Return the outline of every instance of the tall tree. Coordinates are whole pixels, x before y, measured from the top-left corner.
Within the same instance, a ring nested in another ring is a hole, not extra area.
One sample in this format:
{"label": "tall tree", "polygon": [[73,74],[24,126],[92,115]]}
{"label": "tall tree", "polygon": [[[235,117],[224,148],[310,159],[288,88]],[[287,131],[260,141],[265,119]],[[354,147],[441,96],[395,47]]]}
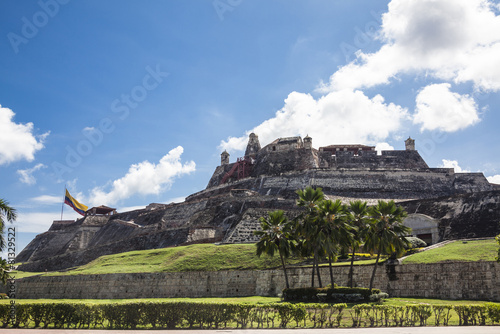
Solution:
{"label": "tall tree", "polygon": [[[14,208],[10,207],[8,202],[0,198],[0,251],[4,251],[6,244],[4,236],[5,230],[5,221],[12,223],[17,217],[16,211]],[[0,258],[0,281],[4,284],[6,284],[8,276],[8,265],[6,260]]]}
{"label": "tall tree", "polygon": [[369,220],[367,207],[367,203],[359,200],[355,201],[351,201],[349,205],[348,212],[348,220],[351,227],[352,238],[351,239],[351,259],[349,275],[349,285],[352,289],[353,285],[354,263],[355,253],[359,248],[365,235],[368,230],[369,224]]}
{"label": "tall tree", "polygon": [[311,282],[311,286],[314,287],[315,269],[318,274],[318,278],[319,286],[322,287],[321,277],[319,274],[317,241],[319,230],[319,206],[325,197],[322,188],[313,188],[309,186],[302,190],[297,190],[296,192],[300,198],[296,201],[298,206],[304,208],[304,211],[297,218],[299,222],[297,232],[302,255],[307,256],[313,255],[313,261]]}
{"label": "tall tree", "polygon": [[268,217],[261,217],[260,219],[262,231],[256,231],[253,233],[261,239],[256,243],[257,250],[256,252],[259,257],[264,253],[273,256],[276,251],[279,253],[280,258],[285,277],[286,287],[289,288],[289,282],[286,268],[285,259],[290,256],[292,245],[292,224],[290,223],[282,210],[279,210],[268,213]]}
{"label": "tall tree", "polygon": [[409,244],[405,237],[411,232],[411,228],[404,226],[403,221],[407,214],[401,206],[397,206],[393,200],[387,202],[379,200],[377,205],[369,208],[369,212],[371,219],[370,230],[365,240],[365,247],[372,252],[377,251],[377,256],[376,260],[370,281],[369,289],[372,290],[375,275],[381,253],[400,255]]}
{"label": "tall tree", "polygon": [[317,246],[323,248],[329,260],[329,268],[331,284],[334,288],[334,280],[333,276],[332,263],[335,258],[335,261],[339,250],[347,248],[351,243],[352,235],[350,226],[348,225],[347,214],[347,209],[340,200],[333,201],[329,200],[325,200],[318,205],[320,220]]}

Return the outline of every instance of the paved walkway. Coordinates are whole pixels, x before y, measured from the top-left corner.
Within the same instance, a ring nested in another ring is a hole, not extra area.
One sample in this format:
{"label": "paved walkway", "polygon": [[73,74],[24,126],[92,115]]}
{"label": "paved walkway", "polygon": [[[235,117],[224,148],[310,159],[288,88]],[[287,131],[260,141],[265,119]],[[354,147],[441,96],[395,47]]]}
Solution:
{"label": "paved walkway", "polygon": [[196,334],[219,333],[246,334],[263,334],[267,333],[278,334],[324,334],[328,333],[339,334],[471,334],[475,333],[488,334],[496,334],[500,333],[500,326],[474,326],[460,327],[448,326],[446,327],[396,327],[361,328],[319,329],[267,329],[227,330],[223,329],[219,330],[122,330],[77,330],[65,329],[61,330],[51,329],[2,329],[1,334],[19,334],[23,333],[36,334],[82,334],[86,333],[97,334],[165,334],[171,333],[174,334]]}

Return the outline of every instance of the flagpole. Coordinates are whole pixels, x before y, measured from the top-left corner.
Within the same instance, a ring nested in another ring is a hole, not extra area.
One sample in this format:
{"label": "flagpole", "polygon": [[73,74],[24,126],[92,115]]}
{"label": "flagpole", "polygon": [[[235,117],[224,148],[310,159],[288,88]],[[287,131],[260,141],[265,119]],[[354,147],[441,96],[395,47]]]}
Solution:
{"label": "flagpole", "polygon": [[63,218],[63,212],[65,200],[66,186],[65,184],[64,188],[64,192],[62,204],[61,213],[61,219],[60,219],[62,222]]}

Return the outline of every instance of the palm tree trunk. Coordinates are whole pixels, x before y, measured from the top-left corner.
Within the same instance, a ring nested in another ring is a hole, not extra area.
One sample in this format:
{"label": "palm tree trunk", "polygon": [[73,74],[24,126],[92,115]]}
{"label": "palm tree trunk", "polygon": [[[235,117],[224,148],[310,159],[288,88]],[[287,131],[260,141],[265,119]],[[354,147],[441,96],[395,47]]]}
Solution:
{"label": "palm tree trunk", "polygon": [[281,252],[280,251],[280,256],[283,268],[286,284],[286,288],[288,289],[290,288],[286,268],[283,256]]}
{"label": "palm tree trunk", "polygon": [[311,287],[314,287],[315,273],[315,265],[316,259],[314,256],[313,259],[312,272]]}
{"label": "palm tree trunk", "polygon": [[370,294],[373,286],[373,282],[374,280],[377,267],[381,253],[381,247],[379,247],[379,248],[376,261],[374,267],[374,271],[373,269],[372,276],[370,282],[369,288]]}
{"label": "palm tree trunk", "polygon": [[351,289],[353,286],[353,271],[354,263],[355,251],[355,247],[353,246],[351,261],[350,267],[349,278],[350,279],[349,286]]}
{"label": "palm tree trunk", "polygon": [[335,286],[333,275],[332,260],[332,259],[331,255],[329,255],[329,267],[331,283],[332,288],[332,290]]}
{"label": "palm tree trunk", "polygon": [[322,283],[320,274],[319,265],[319,260],[317,254],[317,252],[315,252],[316,263],[316,267],[318,279],[318,283],[320,288],[322,288]]}

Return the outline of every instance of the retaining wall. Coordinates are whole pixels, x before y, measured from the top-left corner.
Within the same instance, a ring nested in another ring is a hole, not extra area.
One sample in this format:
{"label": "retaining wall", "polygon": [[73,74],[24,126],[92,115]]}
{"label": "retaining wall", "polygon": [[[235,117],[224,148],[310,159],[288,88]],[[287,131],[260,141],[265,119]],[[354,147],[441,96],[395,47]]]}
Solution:
{"label": "retaining wall", "polygon": [[[257,295],[266,296],[277,296],[285,286],[284,276],[282,270],[274,270],[164,273],[149,273],[60,276],[35,276],[16,280],[16,298],[39,298],[68,299],[77,298],[100,299],[179,297],[224,297]],[[495,262],[467,262],[463,263],[416,264],[402,265],[378,265],[374,286],[386,292],[392,297],[422,297],[446,299],[471,299],[500,301],[500,264]],[[310,287],[311,268],[294,268],[288,270],[291,287]],[[354,276],[355,286],[368,287],[373,266],[356,266]],[[337,284],[345,286],[348,284],[348,275],[349,267],[334,267],[334,278]],[[328,268],[322,268],[323,285],[330,283]]]}

